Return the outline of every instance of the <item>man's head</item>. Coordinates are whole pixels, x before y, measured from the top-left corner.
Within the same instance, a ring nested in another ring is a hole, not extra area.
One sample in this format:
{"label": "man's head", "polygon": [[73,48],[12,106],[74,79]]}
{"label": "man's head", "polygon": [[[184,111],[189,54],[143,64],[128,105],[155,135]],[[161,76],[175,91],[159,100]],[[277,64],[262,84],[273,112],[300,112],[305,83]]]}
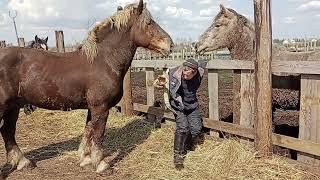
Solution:
{"label": "man's head", "polygon": [[198,62],[193,59],[188,59],[187,61],[183,63],[182,78],[186,80],[190,80],[191,79],[197,74],[198,70]]}

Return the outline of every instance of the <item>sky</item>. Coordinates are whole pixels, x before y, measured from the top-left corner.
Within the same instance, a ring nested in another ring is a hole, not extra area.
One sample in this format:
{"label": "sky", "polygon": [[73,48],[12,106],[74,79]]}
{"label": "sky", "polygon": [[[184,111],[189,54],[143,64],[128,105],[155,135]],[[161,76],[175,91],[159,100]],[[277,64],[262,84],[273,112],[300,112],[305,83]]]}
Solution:
{"label": "sky", "polygon": [[[19,37],[24,37],[26,41],[32,41],[36,34],[41,37],[49,36],[49,46],[55,46],[55,30],[64,30],[65,44],[68,45],[79,43],[87,36],[88,31],[101,21],[110,16],[115,12],[118,5],[124,5],[137,2],[137,0],[0,0],[0,40],[4,40],[16,44],[16,39],[12,20],[7,12],[15,10],[18,12],[16,20]],[[182,40],[197,40],[200,36],[212,22],[214,17],[219,11],[219,3],[229,7],[244,15],[253,21],[253,15],[254,11],[253,4],[253,0],[145,0],[147,6],[153,17],[171,36],[175,41]],[[320,0],[272,0],[272,7],[273,38],[320,38]]]}

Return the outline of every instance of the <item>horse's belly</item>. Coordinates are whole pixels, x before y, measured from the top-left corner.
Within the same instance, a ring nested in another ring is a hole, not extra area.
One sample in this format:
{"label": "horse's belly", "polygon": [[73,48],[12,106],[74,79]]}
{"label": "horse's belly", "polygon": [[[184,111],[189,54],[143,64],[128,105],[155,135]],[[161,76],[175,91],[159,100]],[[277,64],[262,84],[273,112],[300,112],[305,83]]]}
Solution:
{"label": "horse's belly", "polygon": [[21,96],[29,103],[42,108],[54,110],[58,110],[79,109],[86,108],[87,106],[85,96],[83,92],[79,90],[69,89],[65,90],[61,90],[54,88],[48,88],[38,87],[33,89],[29,88],[26,88],[27,92],[25,90]]}

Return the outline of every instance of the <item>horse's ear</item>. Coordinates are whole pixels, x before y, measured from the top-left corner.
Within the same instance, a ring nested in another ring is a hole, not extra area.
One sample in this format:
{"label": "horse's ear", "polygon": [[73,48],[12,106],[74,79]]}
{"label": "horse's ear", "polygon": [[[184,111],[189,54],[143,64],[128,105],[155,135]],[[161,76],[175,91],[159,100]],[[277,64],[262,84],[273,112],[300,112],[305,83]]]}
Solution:
{"label": "horse's ear", "polygon": [[37,43],[39,39],[37,35],[35,36],[35,40]]}
{"label": "horse's ear", "polygon": [[224,6],[223,4],[220,4],[220,10],[222,13],[226,13],[228,11]]}
{"label": "horse's ear", "polygon": [[139,15],[143,12],[144,6],[143,0],[140,0],[139,2],[138,9],[138,13]]}
{"label": "horse's ear", "polygon": [[46,44],[48,41],[48,35],[45,40]]}
{"label": "horse's ear", "polygon": [[231,15],[232,14],[224,5],[220,4],[220,9],[222,13],[223,14],[227,17]]}

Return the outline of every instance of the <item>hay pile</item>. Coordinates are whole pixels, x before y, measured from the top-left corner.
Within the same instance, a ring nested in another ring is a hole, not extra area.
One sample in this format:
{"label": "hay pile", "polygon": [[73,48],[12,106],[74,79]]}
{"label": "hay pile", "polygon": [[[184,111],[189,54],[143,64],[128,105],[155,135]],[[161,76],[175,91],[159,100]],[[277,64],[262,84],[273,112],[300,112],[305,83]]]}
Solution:
{"label": "hay pile", "polygon": [[[38,167],[30,171],[26,170],[20,172],[16,171],[9,175],[9,179],[124,179],[269,179],[320,179],[319,171],[304,171],[302,167],[298,164],[288,162],[286,159],[275,156],[270,159],[255,159],[255,153],[251,147],[241,143],[237,140],[224,140],[208,137],[203,145],[194,152],[188,153],[185,164],[185,169],[179,172],[175,170],[172,161],[172,152],[174,127],[170,126],[166,126],[161,129],[153,129],[152,125],[145,121],[140,117],[127,117],[111,116],[108,120],[105,141],[105,151],[108,156],[106,160],[112,165],[108,177],[103,177],[97,175],[90,169],[81,169],[78,165],[78,161],[77,150],[83,129],[86,115],[86,111],[59,112],[55,111],[38,110],[29,117],[21,114],[18,126],[17,138],[21,148],[26,152],[28,157],[37,162]],[[5,156],[3,146],[0,150],[0,162],[4,163]]]}
{"label": "hay pile", "polygon": [[320,179],[319,175],[312,172],[303,171],[298,164],[291,164],[284,158],[275,156],[270,159],[259,159],[255,158],[255,151],[248,145],[243,144],[236,140],[220,140],[211,138],[207,138],[204,144],[194,152],[188,153],[185,163],[185,169],[179,172],[174,169],[172,158],[172,150],[174,129],[171,126],[160,130],[154,131],[146,142],[138,147],[127,157],[115,167],[118,173],[114,173],[114,177],[120,176],[126,176],[130,179],[216,179],[261,179],[265,180],[276,179]]}

